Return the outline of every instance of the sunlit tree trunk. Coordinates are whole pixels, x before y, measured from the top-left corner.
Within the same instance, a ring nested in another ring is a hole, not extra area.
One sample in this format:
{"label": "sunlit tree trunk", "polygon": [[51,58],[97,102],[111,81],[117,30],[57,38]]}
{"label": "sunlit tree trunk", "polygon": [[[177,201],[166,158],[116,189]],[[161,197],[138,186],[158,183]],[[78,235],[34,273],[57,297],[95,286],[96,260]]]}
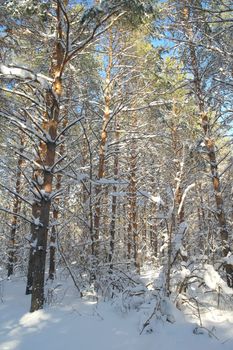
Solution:
{"label": "sunlit tree trunk", "polygon": [[[16,177],[15,196],[13,206],[13,215],[11,225],[10,237],[9,241],[8,262],[8,270],[7,274],[9,278],[12,274],[13,274],[16,257],[15,252],[16,254],[16,237],[18,229],[18,224],[19,220],[18,215],[20,211],[21,204],[21,200],[18,195],[20,195],[20,193],[22,189],[22,174],[23,158],[20,154],[18,157]],[[21,136],[20,141],[20,148],[19,150],[22,155],[23,152],[24,142],[24,138],[25,137]]]}
{"label": "sunlit tree trunk", "polygon": [[156,221],[156,217],[157,209],[156,203],[152,203],[150,206],[150,213],[149,220],[150,218],[149,233],[149,239],[151,248],[151,252],[156,258],[158,255],[158,229]]}
{"label": "sunlit tree trunk", "polygon": [[47,90],[45,94],[46,110],[43,117],[43,122],[41,126],[47,135],[46,142],[41,142],[38,156],[43,165],[41,172],[42,177],[40,193],[40,199],[36,198],[36,210],[38,207],[38,213],[37,220],[34,224],[33,231],[36,230],[36,242],[34,242],[33,267],[32,295],[31,302],[31,312],[42,308],[44,303],[44,284],[46,260],[47,241],[51,204],[51,198],[53,183],[53,167],[55,162],[56,146],[55,138],[56,139],[59,120],[60,106],[60,98],[62,91],[62,81],[61,77],[64,54],[64,49],[61,42],[63,37],[62,26],[62,10],[59,2],[57,2],[56,14],[57,28],[56,32],[57,34],[56,43],[54,48],[51,66],[50,75],[53,79],[53,83],[51,89]]}
{"label": "sunlit tree trunk", "polygon": [[[59,216],[59,210],[60,198],[59,191],[61,190],[62,184],[62,176],[61,174],[57,174],[56,179],[56,191],[58,195],[54,200],[53,207],[52,224],[52,228],[50,238],[50,243],[49,250],[50,254],[49,259],[49,279],[53,280],[55,276],[56,266],[55,267],[56,261],[55,263],[56,243],[56,237],[57,233],[56,231],[57,223]],[[64,156],[65,152],[64,135],[62,135],[61,138],[62,143],[60,147],[59,157],[61,158]],[[63,120],[62,127],[64,129],[66,128],[68,123],[68,119],[66,115]]]}
{"label": "sunlit tree trunk", "polygon": [[[114,252],[115,245],[116,229],[116,225],[117,205],[117,197],[116,193],[118,188],[117,185],[114,185],[113,188],[112,203],[111,208],[111,212],[110,233],[110,249],[108,258],[110,265],[110,271],[112,271],[113,267],[112,261]],[[114,157],[114,166],[113,164],[114,170],[113,168],[114,174],[114,180],[116,181],[118,180],[119,166],[119,143],[120,127],[116,116],[115,123],[115,137],[116,147]]]}
{"label": "sunlit tree trunk", "polygon": [[[204,141],[210,166],[210,170],[213,188],[216,207],[216,216],[218,220],[222,250],[222,256],[226,257],[230,251],[229,242],[229,235],[226,218],[224,210],[224,205],[218,168],[218,164],[216,155],[215,140],[211,132],[210,122],[207,110],[206,111],[202,85],[202,78],[199,67],[195,45],[193,43],[193,38],[194,36],[192,28],[190,24],[191,15],[189,6],[194,4],[192,0],[186,0],[185,5],[183,9],[182,16],[185,25],[184,26],[185,33],[188,40],[189,51],[191,63],[192,71],[194,78],[195,95],[198,105],[198,109],[204,136]],[[228,286],[233,287],[233,266],[228,264],[226,266],[227,280]]]}
{"label": "sunlit tree trunk", "polygon": [[[106,150],[108,138],[108,126],[110,119],[111,113],[110,109],[112,84],[111,79],[111,73],[113,65],[113,39],[111,29],[109,32],[108,58],[108,62],[106,70],[105,86],[104,93],[104,110],[102,124],[100,139],[99,151],[99,155],[98,172],[97,179],[100,180],[105,177],[106,165]],[[92,238],[92,251],[95,258],[98,259],[99,251],[100,228],[101,212],[101,196],[102,188],[101,184],[96,185],[95,196],[94,221],[94,235]]]}
{"label": "sunlit tree trunk", "polygon": [[[134,264],[138,273],[140,273],[139,249],[138,221],[137,214],[137,155],[136,142],[132,139],[130,144],[129,165],[129,176],[128,199],[128,216],[129,220],[128,227],[128,259],[131,259],[131,254],[133,253]],[[135,131],[137,127],[137,117],[136,113],[133,113],[132,120],[132,126]]]}

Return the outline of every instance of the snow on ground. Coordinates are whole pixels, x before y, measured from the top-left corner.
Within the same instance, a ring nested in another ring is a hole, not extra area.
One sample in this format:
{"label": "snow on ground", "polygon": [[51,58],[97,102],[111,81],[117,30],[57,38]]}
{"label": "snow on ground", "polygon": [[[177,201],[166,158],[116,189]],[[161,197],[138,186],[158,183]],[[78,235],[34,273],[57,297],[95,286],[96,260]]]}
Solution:
{"label": "snow on ground", "polygon": [[60,288],[59,298],[44,309],[33,313],[28,313],[30,301],[30,296],[24,296],[25,282],[19,279],[8,281],[0,282],[0,350],[123,350],[154,350],[159,349],[168,350],[233,350],[233,312],[218,310],[210,308],[208,312],[202,316],[203,326],[213,331],[219,340],[214,337],[209,337],[208,333],[196,335],[192,333],[195,326],[195,320],[185,318],[181,313],[177,311],[176,322],[172,324],[163,321],[158,322],[154,332],[140,335],[141,326],[144,321],[143,311],[132,310],[126,313],[116,309],[110,301],[106,302],[101,301],[97,303],[93,298],[87,297],[80,300],[74,286],[63,284]]}

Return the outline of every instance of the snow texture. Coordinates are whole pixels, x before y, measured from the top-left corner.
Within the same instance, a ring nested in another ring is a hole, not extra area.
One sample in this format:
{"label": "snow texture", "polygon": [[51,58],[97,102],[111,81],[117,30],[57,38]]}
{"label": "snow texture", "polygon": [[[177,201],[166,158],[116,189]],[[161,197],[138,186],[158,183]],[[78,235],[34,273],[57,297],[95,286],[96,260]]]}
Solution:
{"label": "snow texture", "polygon": [[[215,309],[211,309],[202,316],[202,320],[206,328],[215,329],[215,333],[219,340],[212,336],[207,332],[194,332],[197,327],[193,320],[184,318],[180,312],[176,312],[174,320],[174,306],[166,299],[161,306],[161,312],[172,316],[169,322],[162,320],[156,324],[155,332],[143,332],[140,336],[141,323],[145,321],[145,311],[142,306],[140,311],[130,310],[125,314],[116,311],[112,306],[112,302],[97,302],[93,298],[85,297],[80,300],[76,289],[68,282],[47,289],[46,299],[48,304],[44,310],[40,310],[33,313],[28,313],[30,302],[30,296],[24,295],[25,282],[18,279],[6,281],[0,281],[2,293],[0,307],[0,350],[39,350],[43,349],[56,350],[72,350],[76,349],[85,350],[140,350],[144,349],[151,350],[159,349],[164,350],[233,350],[233,316],[232,311],[223,311]],[[133,292],[141,292],[137,288]]]}
{"label": "snow texture", "polygon": [[20,67],[8,66],[1,64],[0,65],[0,70],[1,74],[5,75],[6,77],[11,76],[9,77],[13,76],[22,79],[33,80],[39,82],[43,88],[48,88],[52,82],[53,80],[50,78],[42,74],[36,74],[34,73],[30,70],[24,67]]}
{"label": "snow texture", "polygon": [[233,265],[233,255],[230,251],[227,256],[227,257],[224,258],[224,261],[226,264]]}
{"label": "snow texture", "polygon": [[229,288],[226,283],[221,277],[218,273],[213,267],[214,266],[206,264],[205,267],[204,279],[205,283],[211,290],[216,290],[217,292],[219,288],[221,288],[225,294],[232,295],[233,295],[233,289]]}

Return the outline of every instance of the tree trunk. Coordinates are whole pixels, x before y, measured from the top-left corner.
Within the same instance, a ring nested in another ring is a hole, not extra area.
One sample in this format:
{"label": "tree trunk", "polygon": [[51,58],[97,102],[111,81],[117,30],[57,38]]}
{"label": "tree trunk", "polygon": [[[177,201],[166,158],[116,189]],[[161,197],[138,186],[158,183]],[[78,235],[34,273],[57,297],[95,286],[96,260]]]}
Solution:
{"label": "tree trunk", "polygon": [[[55,258],[56,248],[56,228],[59,215],[59,209],[60,199],[59,195],[55,198],[53,206],[53,220],[51,233],[50,240],[50,244],[49,249],[50,253],[49,264],[49,274],[48,278],[52,280],[53,280],[55,276],[56,266]],[[61,173],[56,176],[56,190],[58,193],[61,189],[62,177]],[[65,153],[64,136],[63,134],[61,137],[62,143],[60,147],[60,151],[59,153],[61,158],[63,157]],[[68,122],[67,116],[65,115],[63,120],[62,129],[63,129],[67,126]]]}
{"label": "tree trunk", "polygon": [[[106,159],[106,151],[108,136],[108,132],[107,130],[110,119],[111,111],[110,113],[111,95],[112,86],[111,77],[111,72],[113,64],[113,50],[112,46],[113,44],[112,40],[113,40],[111,29],[109,35],[108,60],[108,64],[106,70],[106,74],[104,96],[104,111],[102,125],[100,140],[99,152],[99,156],[98,173],[97,179],[100,180],[105,177]],[[92,251],[94,256],[93,258],[98,260],[99,252],[100,227],[101,211],[101,196],[102,188],[101,184],[96,185],[95,195],[96,199],[94,213],[94,235],[92,238]]]}
{"label": "tree trunk", "polygon": [[50,72],[51,77],[54,79],[51,89],[46,90],[46,111],[43,117],[43,121],[41,126],[47,136],[46,142],[41,142],[38,157],[41,161],[43,165],[42,169],[41,169],[42,181],[40,193],[40,199],[37,198],[38,214],[37,220],[32,231],[36,231],[36,241],[34,244],[35,249],[33,256],[33,278],[32,285],[31,312],[35,311],[43,307],[44,301],[44,284],[46,260],[47,241],[49,221],[50,217],[51,199],[53,180],[53,167],[55,162],[56,146],[55,140],[57,136],[57,132],[59,120],[60,106],[60,99],[62,92],[62,80],[61,78],[63,66],[64,50],[62,43],[63,34],[62,27],[62,10],[61,5],[57,2],[56,14],[57,18],[57,38],[53,54]]}
{"label": "tree trunk", "polygon": [[[14,200],[13,209],[13,213],[14,213],[11,224],[10,238],[9,242],[8,263],[8,272],[7,274],[9,278],[12,274],[13,274],[16,257],[15,253],[16,251],[16,236],[18,228],[18,218],[17,214],[19,213],[21,205],[21,200],[18,195],[20,194],[22,185],[21,186],[22,178],[22,172],[23,158],[20,154],[19,156],[17,165],[16,182],[15,192],[16,194]],[[20,153],[24,152],[23,151],[24,144],[24,140],[23,136],[21,136],[20,143]]]}
{"label": "tree trunk", "polygon": [[[190,0],[188,0],[185,7],[183,8],[182,15],[185,25],[185,33],[188,39],[189,44],[189,49],[191,61],[191,65],[193,73],[194,79],[195,94],[198,104],[198,108],[204,135],[204,141],[210,166],[211,177],[214,193],[216,208],[216,216],[218,220],[220,235],[222,252],[222,256],[226,257],[230,251],[229,242],[229,233],[227,227],[227,223],[224,208],[223,196],[222,195],[220,179],[218,172],[218,165],[216,157],[215,140],[211,134],[210,121],[208,115],[208,113],[205,109],[205,104],[203,95],[202,80],[199,68],[196,50],[195,46],[193,44],[193,38],[194,36],[192,28],[189,21],[190,15]],[[226,265],[227,281],[228,286],[233,287],[233,265]],[[193,3],[191,0],[191,6]]]}
{"label": "tree trunk", "polygon": [[[112,271],[113,267],[112,261],[113,257],[115,244],[116,226],[116,222],[117,202],[117,196],[114,194],[112,197],[112,211],[111,216],[112,214],[110,225],[110,250],[108,259],[110,263],[110,271]],[[120,128],[119,124],[115,118],[115,141],[117,145],[114,156],[114,180],[116,181],[118,180],[119,166],[119,146],[118,148]],[[116,193],[118,188],[116,184],[113,187],[113,192]]]}
{"label": "tree trunk", "polygon": [[[133,139],[130,146],[131,147],[130,151],[129,162],[129,182],[128,199],[129,213],[128,236],[128,258],[131,259],[131,240],[133,243],[133,252],[134,264],[138,273],[140,273],[140,267],[139,244],[138,226],[137,219],[137,173],[136,175],[137,167],[137,161],[136,144]],[[137,120],[136,113],[134,113],[132,122],[135,129],[137,128]]]}

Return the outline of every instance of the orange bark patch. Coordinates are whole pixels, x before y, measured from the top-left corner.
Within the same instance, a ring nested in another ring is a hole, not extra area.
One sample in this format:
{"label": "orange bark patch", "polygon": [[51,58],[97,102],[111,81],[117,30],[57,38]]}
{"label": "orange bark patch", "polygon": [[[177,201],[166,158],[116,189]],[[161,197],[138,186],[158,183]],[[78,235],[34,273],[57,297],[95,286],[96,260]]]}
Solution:
{"label": "orange bark patch", "polygon": [[44,191],[48,193],[51,193],[52,191],[52,184],[51,183],[47,183],[44,187]]}
{"label": "orange bark patch", "polygon": [[219,187],[219,179],[215,177],[214,176],[213,183],[215,192],[216,191],[218,191]]}
{"label": "orange bark patch", "polygon": [[102,138],[102,142],[105,142],[107,138],[107,135],[106,131],[102,131],[101,138]]}
{"label": "orange bark patch", "polygon": [[54,90],[57,95],[61,96],[62,92],[62,85],[61,80],[60,78],[56,78],[53,86]]}
{"label": "orange bark patch", "polygon": [[214,143],[215,144],[213,139],[209,139],[206,141],[206,145],[209,149],[214,147]]}
{"label": "orange bark patch", "polygon": [[53,120],[50,120],[48,124],[49,128],[47,129],[49,129],[49,133],[52,139],[55,139],[56,138],[57,130],[57,121]]}
{"label": "orange bark patch", "polygon": [[43,142],[41,142],[40,145],[40,158],[42,161],[45,160],[46,155],[47,151],[47,145]]}

